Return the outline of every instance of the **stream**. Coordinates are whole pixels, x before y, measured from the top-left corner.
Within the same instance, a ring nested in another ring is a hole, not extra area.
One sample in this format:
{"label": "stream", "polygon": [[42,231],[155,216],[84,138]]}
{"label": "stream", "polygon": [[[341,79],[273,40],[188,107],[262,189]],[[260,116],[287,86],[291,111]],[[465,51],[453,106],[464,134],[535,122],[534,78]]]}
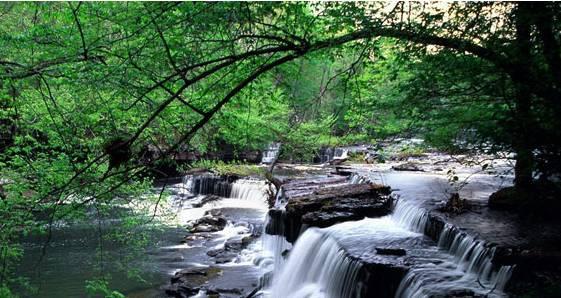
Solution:
{"label": "stream", "polygon": [[[111,287],[131,297],[169,297],[169,281],[179,271],[186,268],[206,270],[201,284],[185,289],[177,286],[171,290],[189,294],[184,296],[203,297],[343,297],[364,297],[364,293],[384,297],[458,297],[467,296],[504,297],[503,289],[513,268],[508,266],[497,268],[490,263],[495,247],[448,222],[439,232],[436,239],[429,237],[426,232],[432,226],[427,209],[430,201],[440,201],[438,195],[447,185],[443,176],[421,173],[400,173],[357,168],[357,174],[349,177],[345,183],[383,182],[395,189],[394,193],[399,196],[390,215],[340,223],[324,228],[311,227],[303,230],[295,243],[291,244],[281,236],[266,234],[266,226],[275,224],[268,215],[267,184],[259,179],[245,179],[229,180],[222,177],[210,175],[184,177],[182,181],[168,186],[172,194],[167,203],[175,215],[175,221],[148,233],[153,240],[142,258],[135,260],[131,264],[142,278],[141,282],[124,274],[117,264],[103,263],[103,270],[112,276]],[[43,262],[37,263],[41,255],[44,237],[28,237],[24,244],[26,257],[19,270],[25,276],[29,277],[41,297],[82,297],[86,295],[84,280],[92,278],[91,265],[97,262],[97,225],[69,224],[56,226]],[[490,192],[502,185],[502,181],[481,175],[466,191],[472,196],[483,198]],[[103,250],[117,259],[126,254],[126,247],[108,243]],[[215,231],[208,225],[192,221],[205,219],[225,218],[224,229]],[[283,210],[285,203],[281,190],[274,208]],[[318,179],[328,178],[326,173],[314,172]],[[184,225],[191,222],[191,233],[186,233]],[[110,231],[111,219],[101,226]],[[371,289],[373,283],[379,288]]]}

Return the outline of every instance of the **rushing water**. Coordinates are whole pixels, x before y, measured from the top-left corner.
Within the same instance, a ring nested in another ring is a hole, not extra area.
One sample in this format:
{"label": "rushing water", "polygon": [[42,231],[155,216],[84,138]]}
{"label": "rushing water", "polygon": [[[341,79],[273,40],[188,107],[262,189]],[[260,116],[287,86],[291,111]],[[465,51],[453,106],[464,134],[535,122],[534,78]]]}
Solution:
{"label": "rushing water", "polygon": [[[490,263],[495,249],[483,241],[467,234],[450,224],[444,226],[436,242],[423,235],[430,224],[430,216],[415,200],[399,199],[391,215],[337,224],[327,228],[308,228],[292,246],[283,236],[265,234],[265,227],[282,229],[267,216],[267,186],[264,181],[252,179],[230,180],[226,177],[203,175],[185,177],[182,183],[170,186],[172,193],[169,204],[176,216],[176,224],[182,225],[205,215],[209,210],[220,209],[228,220],[226,227],[204,242],[177,244],[186,231],[174,225],[166,226],[152,235],[155,240],[146,257],[135,261],[133,265],[147,282],[143,284],[127,278],[112,263],[105,264],[105,272],[113,274],[115,282],[110,286],[135,297],[154,297],[162,294],[159,286],[166,283],[178,269],[196,266],[219,266],[224,273],[214,282],[220,286],[251,287],[261,275],[261,294],[266,297],[334,297],[359,297],[366,286],[362,272],[367,262],[408,264],[409,269],[402,280],[396,283],[396,297],[445,297],[451,293],[495,297],[504,297],[503,289],[510,276],[512,268],[507,266],[496,268]],[[40,241],[32,238],[26,246],[26,257],[22,269],[24,274],[39,282],[40,297],[84,297],[84,281],[93,277],[89,268],[96,262],[97,227],[68,225],[56,231],[43,265],[35,269],[35,262],[41,251]],[[263,233],[255,242],[240,252],[237,258],[225,264],[218,265],[205,253],[210,249],[221,249],[229,239],[251,235],[262,225],[265,218]],[[376,252],[378,247],[406,249],[406,256],[383,256]],[[114,257],[126,253],[126,248],[108,244],[104,249]],[[282,210],[286,203],[282,188],[278,193],[275,207]],[[370,179],[360,175],[352,175],[346,183],[363,183]],[[312,191],[296,187],[288,191],[300,193]],[[404,189],[415,189],[415,183],[407,181]],[[205,297],[205,291],[201,290],[197,297]],[[40,276],[32,276],[31,272],[41,272]],[[108,220],[106,228],[112,224]]]}
{"label": "rushing water", "polygon": [[[147,231],[150,244],[141,258],[135,258],[124,263],[131,248],[122,243],[108,240],[104,241],[103,251],[105,255],[104,262],[100,264],[99,251],[99,227],[105,235],[110,232],[113,225],[119,222],[117,218],[108,217],[102,221],[100,227],[94,216],[90,222],[78,223],[68,222],[55,227],[43,260],[39,263],[46,238],[42,236],[27,237],[24,243],[25,257],[18,270],[19,274],[30,278],[31,284],[39,291],[35,294],[19,293],[24,297],[86,297],[86,280],[100,276],[93,269],[103,264],[103,273],[111,275],[110,287],[133,297],[166,297],[160,287],[169,283],[170,278],[177,270],[212,262],[206,254],[207,250],[223,246],[225,241],[233,237],[241,237],[253,233],[254,229],[260,226],[268,208],[264,181],[250,179],[226,180],[218,176],[204,175],[202,176],[186,176],[181,183],[166,186],[172,193],[169,199],[167,211],[176,215],[173,219],[164,221],[156,230],[144,225],[138,231]],[[187,222],[202,217],[207,211],[219,208],[229,221],[224,230],[215,233],[204,243],[179,243],[186,233],[184,227]],[[246,256],[244,251],[232,264],[224,264],[223,274],[234,283],[251,283],[261,275],[260,271],[252,269],[253,255]],[[144,281],[127,276],[127,272],[122,270],[121,265],[126,265],[137,272]],[[220,196],[215,200],[204,203],[207,193]]]}
{"label": "rushing water", "polygon": [[[429,223],[429,214],[417,205],[399,199],[392,214],[381,218],[368,218],[359,221],[342,223],[323,229],[309,228],[299,237],[285,264],[276,270],[272,285],[267,292],[270,297],[359,297],[361,284],[356,277],[361,265],[355,259],[367,258],[374,247],[396,247],[403,248],[408,252],[405,257],[412,265],[397,290],[396,297],[444,297],[453,293],[466,296],[477,295],[492,297],[506,296],[502,291],[510,276],[512,268],[506,265],[495,270],[490,262],[495,249],[484,242],[462,232],[452,225],[446,225],[440,235],[438,243],[434,243],[423,234]],[[349,182],[358,183],[361,179],[353,175]]]}

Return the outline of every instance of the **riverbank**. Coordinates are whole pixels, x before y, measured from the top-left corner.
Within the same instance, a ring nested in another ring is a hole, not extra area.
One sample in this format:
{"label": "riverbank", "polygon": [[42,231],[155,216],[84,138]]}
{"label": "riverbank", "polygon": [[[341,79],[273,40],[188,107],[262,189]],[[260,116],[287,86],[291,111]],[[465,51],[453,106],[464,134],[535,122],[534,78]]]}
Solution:
{"label": "riverbank", "polygon": [[[534,267],[556,262],[556,257],[548,254],[556,248],[558,226],[523,222],[512,214],[488,209],[487,197],[497,189],[509,185],[511,177],[497,173],[508,170],[508,161],[497,160],[483,171],[480,166],[466,167],[444,155],[429,155],[373,164],[346,164],[341,166],[279,164],[276,176],[285,182],[272,210],[268,205],[270,185],[261,179],[217,175],[203,171],[165,182],[170,193],[168,204],[180,226],[171,234],[154,235],[159,239],[145,260],[151,269],[142,273],[156,272],[152,284],[120,289],[131,297],[245,297],[250,296],[283,297],[327,292],[327,297],[360,296],[392,297],[396,296],[409,297],[422,294],[453,296],[518,296],[525,291],[537,289],[544,283],[535,276],[558,269]],[[441,209],[454,192],[470,207],[466,210],[451,213]],[[459,188],[450,177],[449,168],[460,181],[467,179],[468,183]],[[415,171],[404,170],[403,163]],[[77,294],[82,284],[75,283]]]}

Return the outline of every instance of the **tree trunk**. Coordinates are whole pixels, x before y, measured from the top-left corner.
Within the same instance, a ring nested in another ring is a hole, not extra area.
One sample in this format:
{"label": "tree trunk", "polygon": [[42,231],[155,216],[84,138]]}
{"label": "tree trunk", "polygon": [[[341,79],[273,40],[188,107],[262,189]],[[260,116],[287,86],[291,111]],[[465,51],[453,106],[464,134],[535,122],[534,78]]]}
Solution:
{"label": "tree trunk", "polygon": [[534,156],[531,136],[532,130],[532,122],[531,111],[532,107],[531,90],[526,82],[527,76],[531,74],[530,60],[531,62],[530,37],[531,11],[528,6],[518,2],[516,12],[516,46],[517,54],[516,63],[518,67],[513,77],[516,87],[514,119],[513,128],[515,131],[513,135],[513,147],[516,154],[515,177],[514,183],[517,188],[530,188],[532,184],[533,180]]}
{"label": "tree trunk", "polygon": [[532,150],[526,146],[521,145],[515,149],[516,153],[515,176],[514,182],[516,187],[519,188],[527,189],[531,187],[533,182],[533,178],[534,158]]}

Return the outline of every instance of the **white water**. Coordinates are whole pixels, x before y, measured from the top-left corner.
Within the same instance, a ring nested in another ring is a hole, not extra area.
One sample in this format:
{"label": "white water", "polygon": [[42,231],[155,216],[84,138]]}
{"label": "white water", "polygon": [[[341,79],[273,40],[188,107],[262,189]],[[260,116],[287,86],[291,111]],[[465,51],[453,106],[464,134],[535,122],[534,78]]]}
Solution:
{"label": "white water", "polygon": [[[221,180],[219,176],[206,175],[204,176],[186,176],[183,181],[177,192],[181,194],[186,194],[195,195],[201,192],[203,193],[184,202],[182,201],[171,203],[176,205],[178,219],[180,223],[184,223],[198,219],[204,216],[207,211],[219,208],[247,208],[261,210],[263,217],[268,208],[266,189],[266,182],[261,180],[251,179],[239,179],[231,183]],[[206,196],[206,194],[218,194],[221,193],[225,196],[216,200],[208,202],[199,207],[194,207],[194,205],[200,203]]]}
{"label": "white water", "polygon": [[[501,292],[510,277],[513,268],[505,265],[495,272],[491,262],[495,249],[488,246],[484,241],[479,240],[460,231],[454,226],[447,224],[439,236],[438,246],[440,250],[446,253],[445,258],[436,262],[430,262],[412,267],[400,284],[396,297],[429,297],[433,295],[445,294],[452,290],[466,290],[475,294],[500,297],[506,295]],[[428,213],[424,210],[404,202],[396,205],[394,216],[400,224],[410,229],[421,232],[426,228]]]}
{"label": "white water", "polygon": [[324,149],[321,153],[320,158],[320,163],[327,163],[333,160],[340,159],[344,159],[348,157],[348,152],[350,151],[346,148],[338,148],[340,147],[333,148],[329,147]]}
{"label": "white water", "polygon": [[263,153],[262,159],[261,163],[266,164],[270,164],[275,162],[278,157],[280,151],[281,143],[271,143],[268,147]]}
{"label": "white water", "polygon": [[[371,245],[390,246],[401,243],[415,263],[400,284],[396,297],[416,297],[445,296],[452,291],[466,290],[470,293],[492,297],[500,297],[505,296],[501,291],[509,278],[512,267],[503,267],[494,272],[490,261],[495,250],[489,247],[482,241],[462,233],[452,226],[447,226],[441,234],[438,246],[408,247],[413,239],[425,239],[423,233],[428,221],[428,213],[424,210],[406,202],[398,202],[392,215],[379,218],[367,218],[359,221],[342,223],[323,229],[310,228],[301,235],[291,252],[285,264],[277,265],[272,287],[269,290],[269,297],[355,297],[360,293],[359,284],[356,279],[361,265],[348,256],[349,251],[359,255],[372,249]],[[338,243],[346,244],[344,251]]]}
{"label": "white water", "polygon": [[[242,252],[240,258],[246,262],[252,262],[267,271],[274,273],[272,283],[268,274],[261,282],[265,288],[263,294],[267,297],[323,297],[327,298],[344,297],[358,297],[361,292],[361,283],[358,279],[362,265],[348,254],[360,257],[375,254],[374,246],[399,247],[407,250],[407,257],[413,265],[400,284],[396,297],[418,297],[445,296],[452,291],[466,290],[465,294],[486,295],[493,297],[503,297],[502,289],[510,276],[512,268],[506,266],[494,271],[491,264],[494,248],[490,247],[484,242],[463,233],[453,226],[447,225],[443,230],[437,245],[426,244],[427,240],[423,234],[428,224],[429,214],[424,210],[401,199],[396,205],[392,215],[379,218],[369,218],[358,221],[341,223],[324,229],[310,228],[303,233],[293,247],[281,236],[263,234],[257,246],[253,246]],[[265,216],[267,196],[265,190],[265,182],[251,179],[240,179],[228,185],[228,198],[210,202],[199,208],[189,209],[191,220],[194,211],[198,210],[201,217],[205,211],[215,208],[252,208],[263,210]],[[194,183],[195,179],[187,179],[184,184],[187,189],[192,190],[196,186],[198,191],[222,192],[225,188],[208,185],[214,183],[222,183],[213,176]],[[226,239],[240,232],[238,227],[228,225],[225,230],[219,233],[222,239]],[[365,179],[358,175],[354,175],[349,178],[351,183],[363,183]],[[278,208],[282,208],[285,203],[280,195],[277,199]],[[290,250],[288,259],[283,255]],[[254,258],[258,252],[260,257]]]}
{"label": "white water", "polygon": [[352,297],[355,289],[356,278],[361,265],[357,262],[345,257],[345,253],[334,239],[316,229],[309,229],[300,238],[293,249],[286,265],[277,279],[276,277],[271,292],[271,296],[280,298],[289,297],[297,298],[312,297]]}

